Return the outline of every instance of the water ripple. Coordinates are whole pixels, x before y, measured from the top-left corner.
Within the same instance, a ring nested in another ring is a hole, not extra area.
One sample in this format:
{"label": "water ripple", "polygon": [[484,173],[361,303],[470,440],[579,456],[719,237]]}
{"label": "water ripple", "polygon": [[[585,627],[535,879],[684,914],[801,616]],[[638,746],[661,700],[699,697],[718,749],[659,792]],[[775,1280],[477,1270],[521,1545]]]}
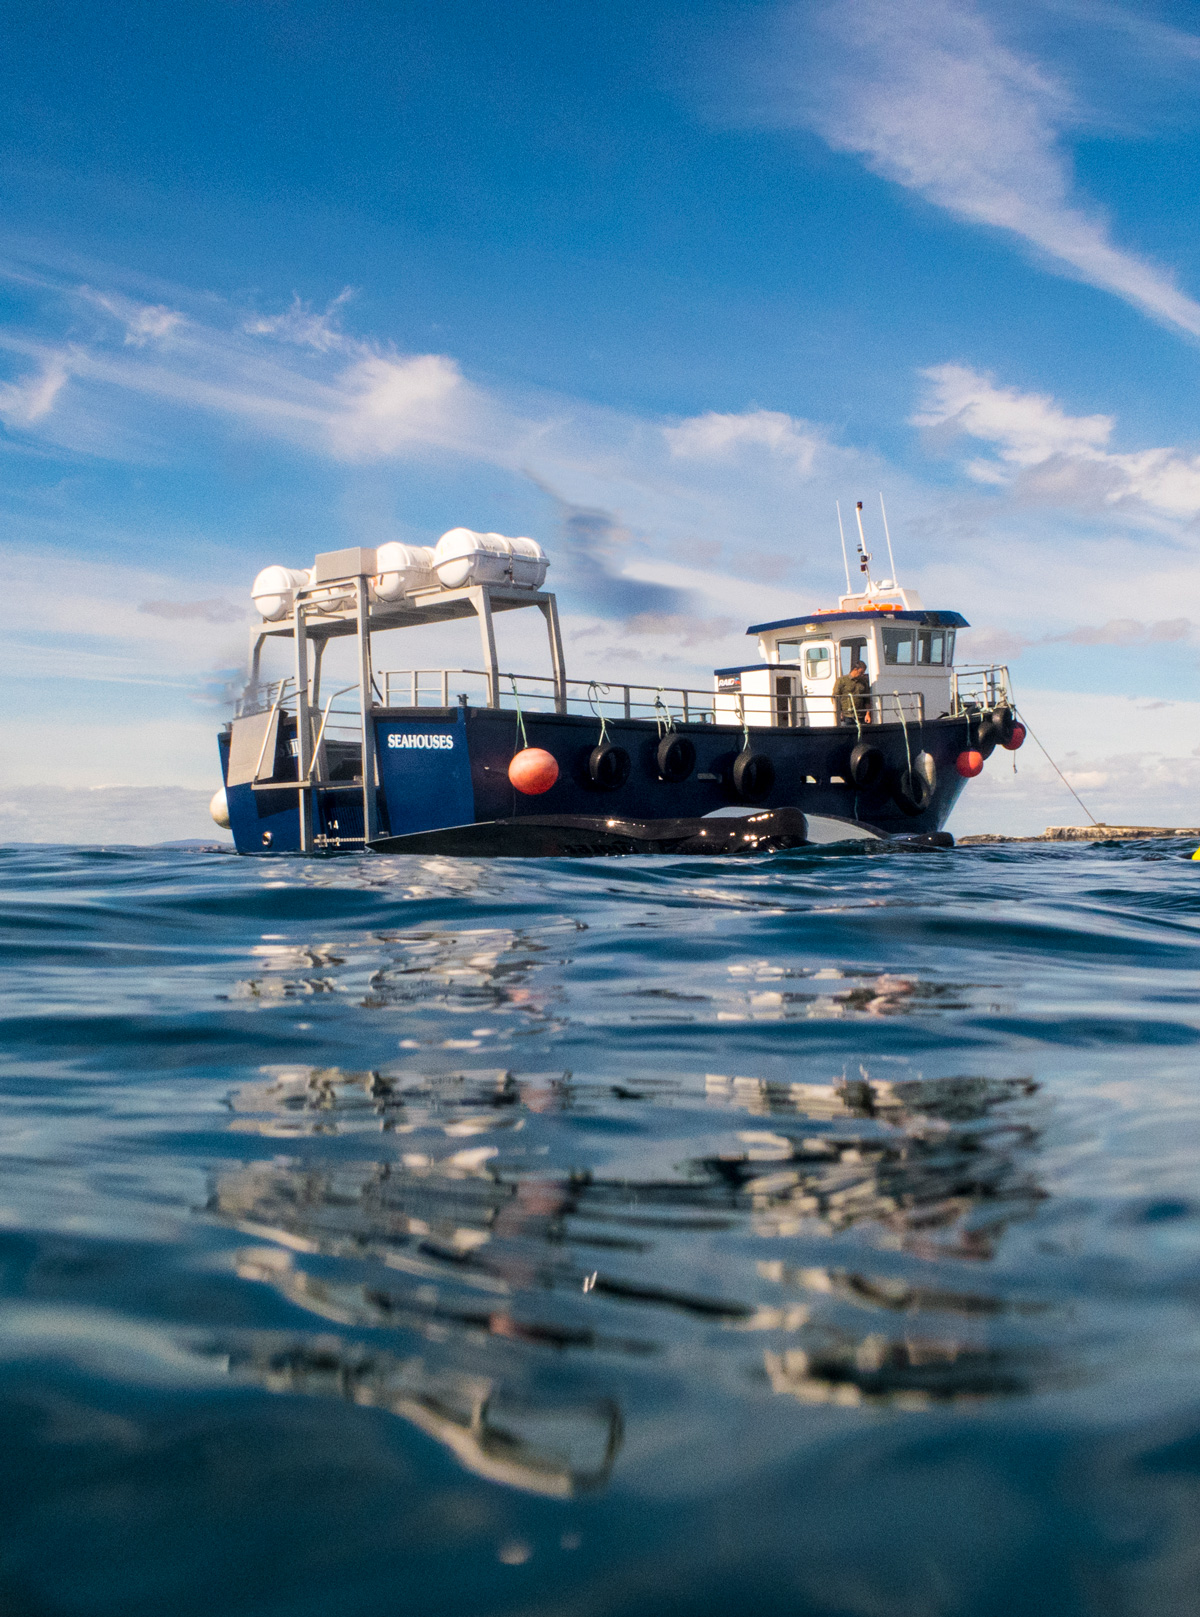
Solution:
{"label": "water ripple", "polygon": [[0,1533],[0,1608],[34,1613],[379,1612],[403,1589],[420,1611],[555,1613],[1191,1611],[1200,1473],[1195,1391],[1200,1364],[1200,1094],[1195,1085],[1200,879],[1188,846],[988,847],[928,855],[793,853],[759,861],[242,861],[215,852],[2,849],[0,1364],[8,1507]]}

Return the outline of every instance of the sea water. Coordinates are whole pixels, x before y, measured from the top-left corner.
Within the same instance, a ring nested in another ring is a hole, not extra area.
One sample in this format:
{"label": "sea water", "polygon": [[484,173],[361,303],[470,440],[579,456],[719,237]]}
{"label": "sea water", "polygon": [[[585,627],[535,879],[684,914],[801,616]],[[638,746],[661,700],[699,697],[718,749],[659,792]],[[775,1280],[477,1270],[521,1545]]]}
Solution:
{"label": "sea water", "polygon": [[245,860],[217,851],[13,847],[0,855],[4,958],[0,1218],[0,1611],[9,1617],[451,1614],[810,1614],[865,1617],[1194,1613],[1200,1605],[1200,878],[1189,843],[1160,842],[654,861]]}

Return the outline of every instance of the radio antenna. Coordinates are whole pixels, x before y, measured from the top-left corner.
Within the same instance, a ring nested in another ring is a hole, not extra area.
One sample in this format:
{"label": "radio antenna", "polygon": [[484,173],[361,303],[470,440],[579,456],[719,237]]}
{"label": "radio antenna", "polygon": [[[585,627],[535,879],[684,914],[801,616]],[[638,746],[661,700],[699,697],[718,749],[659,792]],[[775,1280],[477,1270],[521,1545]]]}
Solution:
{"label": "radio antenna", "polygon": [[859,500],[856,504],[856,517],[858,526],[859,538],[860,571],[866,576],[867,586],[867,592],[870,593],[874,587],[869,568],[871,557],[866,548],[862,517],[863,502]]}
{"label": "radio antenna", "polygon": [[835,501],[836,506],[846,582],[846,591],[848,596],[851,592],[851,587],[844,531],[840,509],[840,501]]}
{"label": "radio antenna", "polygon": [[892,585],[894,589],[899,589],[890,535],[882,491],[880,491],[880,501],[891,572]]}

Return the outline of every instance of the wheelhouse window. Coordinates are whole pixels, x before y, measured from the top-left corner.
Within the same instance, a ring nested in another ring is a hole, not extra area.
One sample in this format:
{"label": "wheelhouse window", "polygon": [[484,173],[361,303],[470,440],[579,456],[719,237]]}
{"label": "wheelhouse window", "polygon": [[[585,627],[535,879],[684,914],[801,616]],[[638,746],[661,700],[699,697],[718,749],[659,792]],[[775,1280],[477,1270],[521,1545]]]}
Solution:
{"label": "wheelhouse window", "polygon": [[829,679],[832,674],[832,647],[826,644],[808,646],[805,651],[804,664],[805,681],[819,681]]}
{"label": "wheelhouse window", "polygon": [[778,662],[798,662],[800,658],[800,641],[777,641],[776,646],[777,658]]}
{"label": "wheelhouse window", "polygon": [[935,667],[952,665],[954,652],[955,630],[938,627],[914,630],[886,627],[882,630],[885,665],[893,666],[910,666]]}
{"label": "wheelhouse window", "polygon": [[859,663],[867,666],[867,638],[858,636],[842,640],[839,645],[841,674],[848,675],[852,668]]}
{"label": "wheelhouse window", "polygon": [[910,666],[914,664],[915,644],[915,635],[914,630],[884,627],[882,631],[884,656],[884,663],[888,666]]}

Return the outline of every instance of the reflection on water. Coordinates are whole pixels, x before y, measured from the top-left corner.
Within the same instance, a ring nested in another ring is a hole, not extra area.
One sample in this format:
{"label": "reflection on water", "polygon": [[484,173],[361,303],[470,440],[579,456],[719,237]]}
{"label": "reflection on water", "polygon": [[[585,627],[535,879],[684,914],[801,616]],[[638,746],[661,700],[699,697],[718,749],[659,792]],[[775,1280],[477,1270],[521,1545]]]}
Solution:
{"label": "reflection on water", "polygon": [[[402,1358],[333,1337],[318,1337],[302,1343],[259,1344],[228,1355],[230,1372],[275,1392],[333,1397],[391,1411],[443,1444],[467,1470],[485,1479],[551,1497],[566,1498],[600,1487],[609,1475],[622,1435],[620,1412],[612,1402],[529,1401],[482,1376],[431,1366],[418,1356]],[[255,1268],[264,1261],[259,1254],[245,1254],[238,1268],[243,1278],[269,1278]],[[266,1260],[265,1271],[286,1269],[286,1255],[282,1264]],[[304,1299],[304,1288],[289,1293]]]}
{"label": "reflection on water", "polygon": [[[416,1025],[401,1047],[479,1049],[491,1039],[551,1032],[575,1020],[595,1025],[664,1024],[876,1019],[968,1010],[980,988],[870,968],[802,966],[782,960],[692,962],[684,978],[670,957],[607,983],[603,998],[584,1009],[563,990],[562,972],[574,963],[573,950],[590,927],[582,921],[552,918],[535,927],[380,931],[353,941],[293,943],[267,938],[250,949],[253,970],[236,984],[232,998],[270,1003],[326,993],[347,993],[363,1011],[407,1012]],[[447,1027],[447,1018],[485,1021],[483,1029]],[[653,922],[630,922],[626,930],[650,930]]]}
{"label": "reflection on water", "polygon": [[734,1611],[997,1617],[1003,1612],[1191,1614],[1197,1585],[1197,1346],[1200,893],[1190,844],[1173,852],[1029,846],[894,858],[790,856],[727,867],[670,862],[243,861],[160,853],[8,850],[0,902],[5,931],[0,1330],[0,1609],[109,1617],[333,1611],[367,1617],[404,1602],[432,1617]]}
{"label": "reflection on water", "polygon": [[[429,1044],[442,1048],[475,1049],[496,1032],[542,1032],[555,1025],[554,1012],[563,1000],[562,988],[550,980],[554,970],[568,962],[561,948],[579,931],[587,931],[583,923],[552,921],[539,928],[486,928],[455,931],[426,927],[400,933],[381,931],[347,943],[314,942],[301,945],[268,938],[250,948],[253,971],[234,986],[232,999],[274,1003],[318,994],[349,993],[364,1011],[420,1011],[426,1037],[402,1040],[407,1049]],[[447,1030],[446,1018],[508,1019],[501,1028]],[[535,973],[548,979],[533,985]]]}
{"label": "reflection on water", "polygon": [[1025,1216],[1042,1196],[1026,1165],[1037,1134],[1028,1122],[1013,1114],[1015,1103],[1035,1092],[1031,1081],[958,1078],[936,1081],[873,1082],[868,1078],[830,1086],[803,1084],[775,1085],[711,1075],[705,1080],[709,1093],[766,1116],[820,1119],[821,1133],[798,1140],[794,1134],[739,1132],[746,1151],[709,1162],[706,1171],[736,1187],[752,1206],[757,1230],[768,1235],[798,1235],[814,1219],[833,1230],[868,1221],[877,1225],[876,1240],[932,1257],[985,1258],[993,1256],[996,1241],[1014,1217]]}
{"label": "reflection on water", "polygon": [[[271,1387],[331,1393],[393,1410],[439,1438],[473,1471],[519,1486],[572,1492],[607,1476],[621,1432],[614,1395],[588,1396],[573,1409],[541,1405],[531,1388],[542,1353],[590,1354],[596,1364],[686,1352],[695,1366],[735,1364],[735,1373],[807,1402],[886,1401],[899,1408],[1024,1393],[1057,1377],[1037,1304],[981,1283],[1009,1225],[1028,1218],[1044,1198],[1035,1176],[1040,1098],[1031,1080],[875,1078],[866,1069],[822,1084],[708,1074],[702,1081],[660,1076],[620,1083],[499,1070],[441,1075],[289,1066],[270,1069],[231,1096],[234,1130],[304,1144],[302,1153],[223,1172],[214,1183],[210,1212],[261,1243],[241,1250],[237,1270],[328,1325],[403,1337],[405,1351],[368,1349],[349,1337],[237,1358],[237,1369]],[[842,1262],[810,1261],[834,1242]],[[534,1434],[576,1434],[564,1449]],[[420,1357],[433,1346],[440,1357],[436,1373]],[[332,1160],[321,1140],[353,1154]]]}

